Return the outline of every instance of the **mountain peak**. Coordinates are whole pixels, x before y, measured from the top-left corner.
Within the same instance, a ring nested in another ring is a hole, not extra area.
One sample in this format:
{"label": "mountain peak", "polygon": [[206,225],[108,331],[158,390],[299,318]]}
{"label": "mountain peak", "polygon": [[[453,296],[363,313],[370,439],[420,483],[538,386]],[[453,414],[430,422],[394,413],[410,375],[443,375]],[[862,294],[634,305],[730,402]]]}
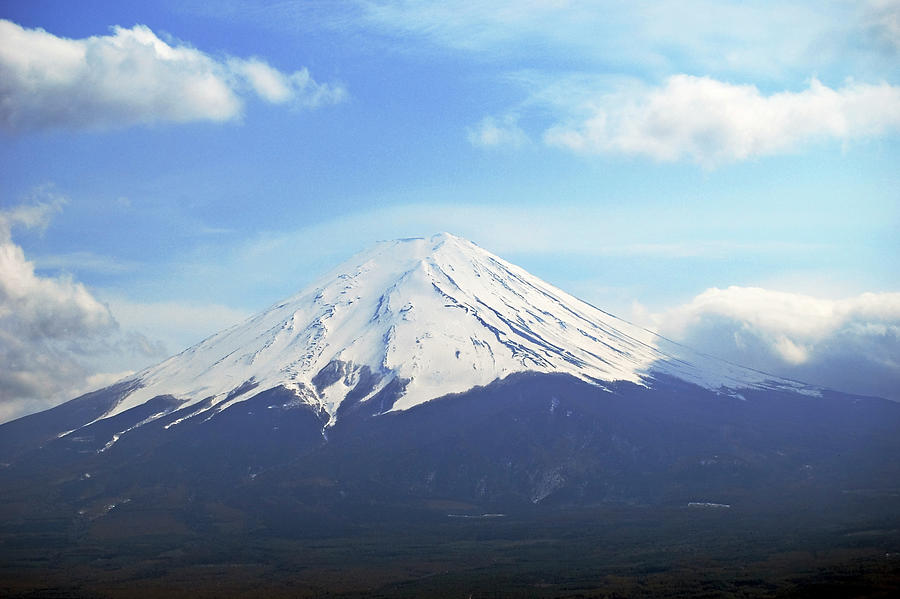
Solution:
{"label": "mountain peak", "polygon": [[462,246],[477,247],[477,245],[466,239],[447,232],[440,232],[427,237],[411,237],[381,240],[376,243],[374,247],[383,246],[391,247],[402,246],[416,249],[423,252],[433,252],[437,250],[446,243],[458,244]]}
{"label": "mountain peak", "polygon": [[471,245],[475,245],[468,240],[447,232],[439,232],[427,237],[415,237],[401,238],[390,240],[384,240],[379,243],[397,244],[398,243],[417,243],[424,242],[430,244],[435,247],[447,241],[455,241]]}
{"label": "mountain peak", "polygon": [[352,257],[303,291],[133,377],[137,387],[103,417],[117,414],[160,395],[173,395],[182,407],[196,404],[198,411],[218,412],[270,388],[285,387],[298,401],[330,414],[333,423],[345,401],[379,403],[374,411],[403,410],[444,395],[463,392],[519,372],[565,373],[601,387],[605,381],[624,380],[646,385],[662,373],[715,389],[792,384],[696,354],[575,298],[468,241],[445,232],[429,237],[384,241]]}

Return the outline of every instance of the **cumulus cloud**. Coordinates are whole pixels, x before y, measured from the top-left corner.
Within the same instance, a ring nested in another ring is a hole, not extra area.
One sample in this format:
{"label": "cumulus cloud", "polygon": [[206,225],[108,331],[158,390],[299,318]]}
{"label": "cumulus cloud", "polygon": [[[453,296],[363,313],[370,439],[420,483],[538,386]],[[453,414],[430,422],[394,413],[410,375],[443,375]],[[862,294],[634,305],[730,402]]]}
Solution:
{"label": "cumulus cloud", "polygon": [[40,29],[27,29],[7,20],[0,20],[0,127],[13,132],[53,128],[107,128],[159,122],[226,121],[239,118],[243,109],[245,92],[249,90],[265,101],[278,104],[290,102],[305,108],[341,101],[346,96],[343,86],[317,83],[305,69],[285,74],[259,59],[216,58],[179,41],[166,42],[146,26],[136,25],[131,28],[113,27],[110,35],[73,39],[62,38]]}
{"label": "cumulus cloud", "polygon": [[589,106],[581,108],[585,115],[551,127],[544,134],[545,143],[585,154],[619,154],[647,156],[660,161],[688,160],[709,166],[791,151],[807,143],[828,139],[846,141],[877,136],[900,130],[900,86],[849,82],[841,88],[833,89],[813,79],[807,89],[797,92],[780,92],[765,96],[755,85],[737,85],[708,78],[681,74],[669,77],[662,86],[603,95]]}
{"label": "cumulus cloud", "polygon": [[12,229],[16,226],[45,229],[52,214],[58,211],[65,202],[65,198],[43,191],[51,197],[30,205],[21,205],[6,211],[0,211],[0,319],[6,326],[6,331],[14,331],[19,338],[31,339],[40,338],[59,338],[76,335],[89,335],[95,331],[103,331],[115,325],[107,308],[93,297],[84,286],[65,277],[55,278],[46,278],[36,276],[33,263],[26,260],[23,250],[12,241]]}
{"label": "cumulus cloud", "polygon": [[13,241],[13,229],[20,228],[45,229],[52,215],[65,203],[65,199],[45,189],[37,192],[43,199],[0,212],[0,364],[0,421],[53,405],[90,389],[93,382],[106,381],[121,374],[98,371],[88,364],[96,356],[124,353],[146,357],[160,357],[160,345],[133,331],[122,332],[108,307],[97,299],[85,286],[68,276],[48,277],[35,273],[35,264],[27,259],[23,249]]}
{"label": "cumulus cloud", "polygon": [[651,320],[660,333],[711,354],[764,371],[848,392],[876,395],[900,401],[900,293],[866,293],[840,301],[750,287],[709,288],[685,304],[652,316]]}

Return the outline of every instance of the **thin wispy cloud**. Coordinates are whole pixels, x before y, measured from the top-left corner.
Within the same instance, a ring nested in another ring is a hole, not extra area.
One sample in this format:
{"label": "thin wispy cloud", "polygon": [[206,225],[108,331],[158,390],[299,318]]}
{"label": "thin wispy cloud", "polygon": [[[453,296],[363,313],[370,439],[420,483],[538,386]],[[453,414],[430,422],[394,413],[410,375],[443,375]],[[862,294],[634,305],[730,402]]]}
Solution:
{"label": "thin wispy cloud", "polygon": [[132,28],[112,27],[112,34],[78,39],[62,38],[41,29],[27,29],[7,20],[0,20],[0,128],[13,132],[58,128],[80,129],[113,128],[160,122],[227,121],[241,118],[247,94],[253,94],[267,102],[312,107],[339,102],[347,96],[343,85],[317,83],[305,68],[291,73],[280,72],[260,59],[217,58],[178,40],[165,41],[145,25],[136,25]]}
{"label": "thin wispy cloud", "polygon": [[509,115],[502,118],[486,117],[474,127],[468,129],[468,139],[473,145],[485,147],[520,147],[530,142],[529,136],[517,125],[515,117]]}
{"label": "thin wispy cloud", "polygon": [[863,4],[864,22],[872,39],[886,51],[892,53],[900,52],[900,0],[869,0]]}
{"label": "thin wispy cloud", "polygon": [[326,30],[353,37],[354,41],[384,51],[427,56],[457,52],[479,63],[533,67],[549,63],[569,69],[599,68],[656,78],[675,72],[726,77],[742,76],[773,81],[792,81],[815,74],[831,73],[836,64],[851,63],[860,76],[890,65],[890,58],[871,55],[889,34],[896,0],[849,1],[843,0],[764,2],[743,2],[739,0],[639,0],[625,3],[614,0],[494,0],[488,3],[463,0],[352,0],[340,3],[293,0],[250,4],[226,0],[178,3],[179,10],[229,22],[251,23],[265,29],[304,34]]}
{"label": "thin wispy cloud", "polygon": [[665,0],[628,2],[584,0],[544,0],[483,2],[449,1],[390,1],[368,0],[357,3],[363,9],[358,19],[364,26],[404,38],[414,37],[440,47],[466,52],[480,60],[500,63],[510,59],[538,64],[549,58],[558,64],[600,67],[621,72],[662,75],[673,72],[756,76],[772,80],[809,74],[810,70],[828,69],[835,57],[845,56],[848,46],[859,45],[859,33],[871,23],[870,12],[846,2],[781,2],[775,7],[767,3],[701,0],[688,3]]}
{"label": "thin wispy cloud", "polygon": [[[224,245],[205,247],[185,257],[169,277],[178,276],[177,285],[195,286],[211,297],[241,297],[247,289],[266,290],[266,296],[273,301],[311,282],[313,277],[377,240],[429,235],[445,230],[482,244],[486,249],[515,261],[516,257],[564,256],[591,260],[606,259],[701,260],[743,260],[754,257],[814,256],[829,248],[824,241],[785,238],[757,239],[731,239],[721,230],[716,216],[710,213],[708,223],[703,225],[661,209],[658,218],[650,222],[640,210],[626,205],[585,207],[562,202],[520,210],[513,206],[488,205],[475,202],[439,203],[407,203],[352,213],[294,229],[269,231]],[[236,279],[232,273],[243,273]]]}
{"label": "thin wispy cloud", "polygon": [[37,270],[55,270],[67,272],[89,272],[107,275],[114,275],[132,272],[140,266],[137,262],[118,259],[85,251],[75,252],[42,256],[33,260]]}

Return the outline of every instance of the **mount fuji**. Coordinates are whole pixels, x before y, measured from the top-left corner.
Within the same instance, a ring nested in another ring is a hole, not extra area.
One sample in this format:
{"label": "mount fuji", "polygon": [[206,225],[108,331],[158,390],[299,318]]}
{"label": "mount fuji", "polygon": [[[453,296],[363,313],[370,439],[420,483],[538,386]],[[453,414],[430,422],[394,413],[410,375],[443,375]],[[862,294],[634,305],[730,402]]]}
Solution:
{"label": "mount fuji", "polygon": [[[674,377],[726,395],[739,396],[741,389],[780,389],[818,395],[817,389],[719,361],[692,351],[580,301],[464,239],[445,233],[431,237],[382,242],[345,262],[300,293],[112,387],[116,400],[91,423],[109,419],[158,397],[172,396],[171,407],[138,423],[141,427],[177,409],[184,415],[169,427],[198,416],[208,419],[265,391],[279,388],[295,402],[327,415],[330,427],[350,402],[370,406],[375,413],[408,409],[436,398],[485,385],[519,372],[562,373],[603,388],[609,382],[624,380],[650,387],[659,375]],[[73,423],[72,434],[87,423]]]}
{"label": "mount fuji", "polygon": [[883,457],[897,454],[900,408],[889,401],[840,394],[734,365],[679,345],[577,299],[470,242],[446,233],[429,237],[382,242],[348,260],[300,293],[131,377],[51,409],[0,426],[0,480],[10,506],[54,496],[53,511],[98,515],[109,505],[171,501],[175,489],[189,489],[188,495],[242,503],[249,496],[266,496],[270,502],[296,504],[321,515],[342,504],[423,505],[440,498],[481,506],[558,505],[604,502],[760,501],[762,489],[825,493],[856,486],[874,487],[900,478],[896,463]]}
{"label": "mount fuji", "polygon": [[[179,587],[192,596],[373,596],[458,596],[502,593],[513,597],[607,594],[611,584],[627,595],[682,596],[688,594],[747,593],[734,579],[757,586],[762,598],[794,587],[796,575],[781,581],[775,555],[813,556],[786,571],[818,572],[850,562],[862,585],[889,584],[900,518],[900,403],[842,394],[744,368],[681,346],[585,303],[463,239],[442,233],[430,238],[382,242],[345,262],[303,291],[143,372],[43,412],[0,425],[0,596],[159,596]],[[656,587],[643,587],[650,576],[662,576]],[[682,566],[673,555],[691,555]]]}

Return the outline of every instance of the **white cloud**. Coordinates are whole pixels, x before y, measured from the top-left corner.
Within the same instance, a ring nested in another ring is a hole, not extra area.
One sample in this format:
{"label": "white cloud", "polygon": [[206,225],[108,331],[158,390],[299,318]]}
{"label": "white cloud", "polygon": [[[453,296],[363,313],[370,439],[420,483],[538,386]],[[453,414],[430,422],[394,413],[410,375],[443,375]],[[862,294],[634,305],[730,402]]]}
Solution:
{"label": "white cloud", "polygon": [[690,160],[708,166],[791,151],[807,143],[831,139],[845,141],[878,136],[900,129],[900,85],[851,83],[833,90],[814,79],[807,90],[763,95],[754,85],[736,85],[705,77],[677,75],[668,78],[661,87],[601,95],[594,105],[585,108],[586,117],[557,125],[547,130],[544,137],[548,144],[587,154],[611,153],[647,156],[660,161]]}
{"label": "white cloud", "polygon": [[36,276],[33,263],[27,261],[21,248],[13,243],[2,243],[0,247],[0,313],[0,319],[14,319],[16,332],[30,338],[53,338],[87,334],[105,330],[114,324],[107,308],[96,300],[83,285],[66,277],[50,278]]}
{"label": "white cloud", "polygon": [[34,264],[26,260],[23,250],[12,241],[12,229],[15,225],[30,228],[45,228],[51,215],[59,210],[64,200],[58,197],[51,197],[46,201],[21,206],[5,211],[0,211],[0,319],[4,324],[7,331],[13,330],[19,338],[58,338],[81,335],[89,335],[97,331],[104,331],[114,326],[114,322],[107,308],[96,300],[84,286],[66,277],[46,278],[37,276],[34,271]]}
{"label": "white cloud", "polygon": [[[122,373],[110,373],[101,365],[112,357],[130,356],[142,360],[161,357],[159,344],[136,332],[121,329],[106,304],[102,303],[82,284],[67,276],[47,277],[36,274],[34,263],[27,259],[21,247],[14,242],[12,235],[15,228],[45,229],[52,215],[65,203],[65,199],[44,188],[34,194],[41,199],[0,212],[0,365],[0,422],[49,407],[90,389],[95,382],[103,383]],[[101,364],[90,364],[95,359]]]}
{"label": "white cloud", "polygon": [[158,122],[225,121],[239,118],[243,109],[242,91],[250,89],[265,101],[275,103],[294,102],[302,106],[312,107],[343,100],[345,93],[341,86],[316,83],[305,68],[287,75],[258,59],[244,60],[232,58],[221,60],[181,42],[166,43],[146,26],[136,25],[130,29],[114,27],[111,35],[74,39],[60,38],[41,29],[27,29],[7,20],[0,20],[0,126],[10,132],[52,128],[106,128]]}
{"label": "white cloud", "polygon": [[271,103],[279,104],[292,101],[304,107],[313,108],[328,104],[338,103],[346,98],[346,90],[340,85],[319,84],[313,80],[307,69],[302,69],[289,74],[284,74],[259,59],[242,60],[238,59],[230,59],[227,64],[233,72],[243,77],[253,90],[261,97]]}
{"label": "white cloud", "polygon": [[64,197],[54,193],[49,185],[37,189],[35,195],[43,198],[31,204],[22,204],[0,212],[0,243],[8,243],[11,239],[11,232],[14,225],[44,231],[51,220],[52,215],[60,211],[67,201]]}
{"label": "white cloud", "polygon": [[242,75],[257,93],[266,100],[273,103],[283,103],[291,97],[292,91],[288,78],[264,62],[257,60],[243,60],[233,59],[228,63],[232,70]]}
{"label": "white cloud", "polygon": [[685,304],[651,316],[649,320],[660,333],[711,354],[764,371],[848,392],[878,395],[900,400],[900,293],[867,293],[841,300],[823,299],[805,295],[747,287],[730,287],[726,289],[710,288]]}
{"label": "white cloud", "polygon": [[0,422],[50,407],[84,393],[107,385],[167,356],[170,348],[178,351],[246,318],[247,313],[220,305],[187,305],[174,302],[138,303],[120,299],[104,302],[82,284],[68,276],[46,277],[35,273],[35,265],[12,239],[13,227],[44,228],[63,202],[59,197],[0,212],[0,365]]}
{"label": "white cloud", "polygon": [[52,197],[45,201],[0,212],[0,362],[4,365],[0,372],[0,415],[14,416],[21,410],[50,405],[60,394],[83,381],[87,373],[77,356],[89,351],[92,343],[116,330],[116,323],[107,307],[95,299],[83,285],[67,277],[48,278],[35,275],[34,264],[25,258],[24,251],[11,240],[13,227],[44,228],[64,201],[58,197]]}

